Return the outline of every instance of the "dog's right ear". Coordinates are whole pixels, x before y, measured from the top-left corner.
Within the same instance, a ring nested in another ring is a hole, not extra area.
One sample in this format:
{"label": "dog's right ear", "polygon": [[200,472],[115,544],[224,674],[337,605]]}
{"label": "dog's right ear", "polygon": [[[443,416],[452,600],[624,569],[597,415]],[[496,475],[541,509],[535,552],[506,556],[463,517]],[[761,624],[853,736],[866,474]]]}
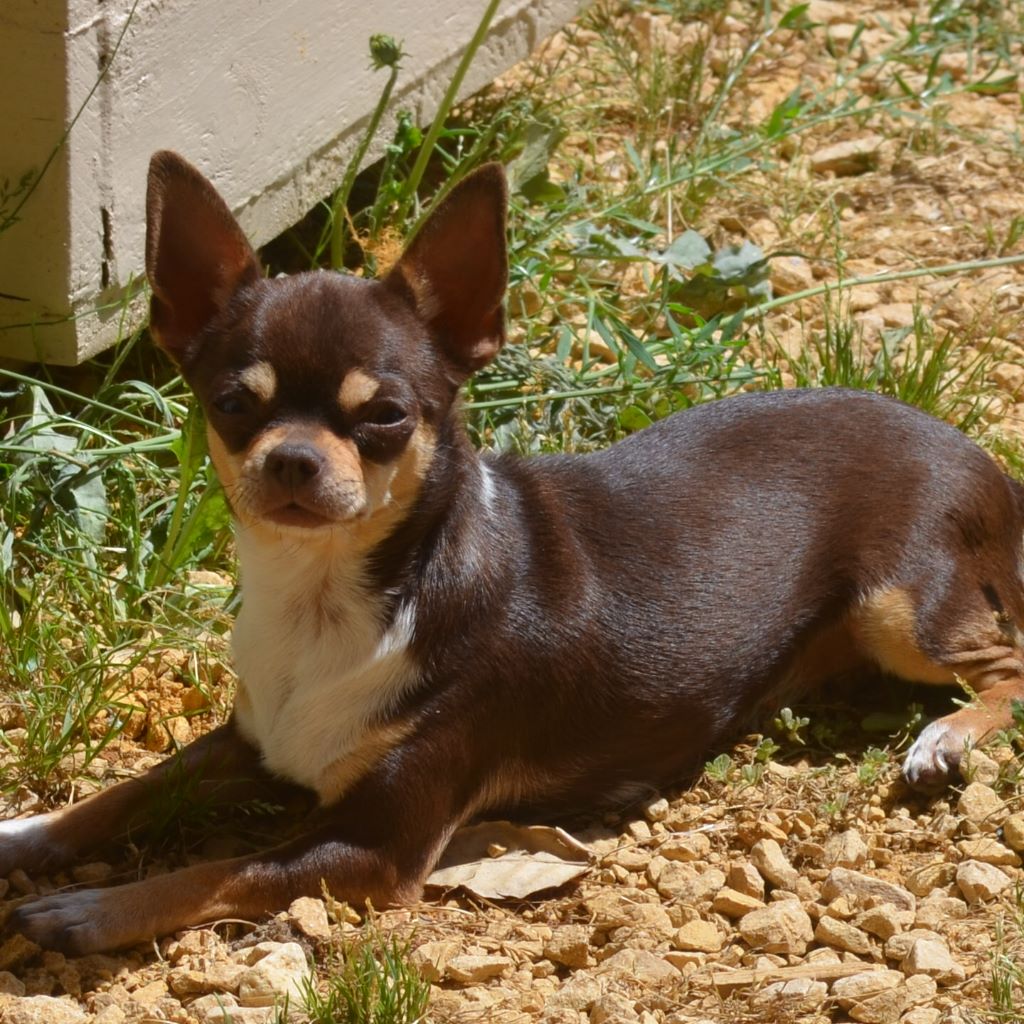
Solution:
{"label": "dog's right ear", "polygon": [[146,270],[152,290],[151,329],[159,345],[180,365],[187,360],[191,343],[206,324],[223,309],[241,286],[261,276],[260,265],[242,230],[219,194],[199,171],[173,151],[155,152],[149,164],[147,201]]}

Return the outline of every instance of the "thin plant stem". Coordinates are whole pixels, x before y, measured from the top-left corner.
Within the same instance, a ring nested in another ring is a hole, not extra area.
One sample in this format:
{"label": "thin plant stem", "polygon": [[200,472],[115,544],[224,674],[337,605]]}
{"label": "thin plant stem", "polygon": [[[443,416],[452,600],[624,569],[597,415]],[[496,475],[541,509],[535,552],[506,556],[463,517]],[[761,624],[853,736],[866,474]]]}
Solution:
{"label": "thin plant stem", "polygon": [[396,223],[404,223],[410,206],[416,193],[447,117],[456,100],[464,78],[484,39],[501,0],[490,0],[478,26],[455,71],[418,154],[412,170],[402,189]]}

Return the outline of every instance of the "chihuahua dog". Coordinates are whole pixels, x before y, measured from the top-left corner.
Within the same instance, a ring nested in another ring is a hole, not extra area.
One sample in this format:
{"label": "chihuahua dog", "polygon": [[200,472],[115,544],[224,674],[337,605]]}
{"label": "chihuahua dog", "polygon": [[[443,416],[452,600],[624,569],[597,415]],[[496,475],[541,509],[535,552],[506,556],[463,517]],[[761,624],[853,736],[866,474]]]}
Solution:
{"label": "chihuahua dog", "polygon": [[12,925],[39,944],[77,954],[123,946],[219,917],[254,918],[327,886],[338,899],[381,906],[413,900],[456,827],[484,811],[577,806],[682,779],[757,707],[860,666],[914,682],[970,685],[978,700],[927,726],[908,753],[903,772],[917,787],[943,783],[969,745],[1012,722],[1012,701],[1024,697],[1023,489],[958,431],[894,400],[847,390],[792,391],[730,398],[674,415],[596,455],[528,458],[481,455],[472,449],[460,421],[458,390],[503,346],[506,272],[504,173],[492,164],[467,177],[440,203],[389,274],[377,281],[318,271],[269,281],[225,203],[201,174],[173,152],[160,152],[150,164],[146,261],[152,292],[152,332],[192,387],[207,417],[210,452],[235,518],[243,600],[232,643],[240,680],[230,721],[147,773],[59,811],[0,825],[0,869],[58,870],[95,845],[136,827],[170,777],[208,783],[230,801],[233,779],[284,780],[316,795],[320,807],[304,835],[263,853],[197,865],[130,884],[44,896],[16,909]]}

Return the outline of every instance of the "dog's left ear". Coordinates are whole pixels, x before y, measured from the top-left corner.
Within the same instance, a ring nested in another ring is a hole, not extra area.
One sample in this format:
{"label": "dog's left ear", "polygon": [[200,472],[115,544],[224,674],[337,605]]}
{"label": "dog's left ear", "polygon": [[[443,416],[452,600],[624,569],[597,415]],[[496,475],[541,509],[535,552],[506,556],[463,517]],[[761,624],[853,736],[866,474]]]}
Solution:
{"label": "dog's left ear", "polygon": [[493,359],[506,340],[503,303],[508,271],[505,231],[507,189],[502,165],[493,162],[478,169],[459,183],[431,214],[384,282],[411,298],[421,318],[435,330],[442,349],[455,368],[467,376]]}

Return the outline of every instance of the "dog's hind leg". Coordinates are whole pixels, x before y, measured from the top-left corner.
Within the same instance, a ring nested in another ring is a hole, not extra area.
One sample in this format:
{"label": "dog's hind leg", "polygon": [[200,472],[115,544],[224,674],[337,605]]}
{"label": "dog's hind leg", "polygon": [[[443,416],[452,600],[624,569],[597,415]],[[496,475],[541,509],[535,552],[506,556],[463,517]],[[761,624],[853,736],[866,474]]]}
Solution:
{"label": "dog's hind leg", "polygon": [[927,725],[909,751],[902,767],[905,780],[917,788],[933,788],[948,782],[968,747],[979,743],[995,732],[1013,725],[1013,702],[1024,701],[1024,649],[1014,613],[1007,611],[1007,605],[1021,603],[1014,581],[1003,579],[1000,586],[987,582],[979,584],[962,573],[950,575],[941,586],[880,588],[867,596],[853,613],[851,624],[862,651],[884,670],[911,681],[936,684],[963,684],[972,698],[966,706]]}

